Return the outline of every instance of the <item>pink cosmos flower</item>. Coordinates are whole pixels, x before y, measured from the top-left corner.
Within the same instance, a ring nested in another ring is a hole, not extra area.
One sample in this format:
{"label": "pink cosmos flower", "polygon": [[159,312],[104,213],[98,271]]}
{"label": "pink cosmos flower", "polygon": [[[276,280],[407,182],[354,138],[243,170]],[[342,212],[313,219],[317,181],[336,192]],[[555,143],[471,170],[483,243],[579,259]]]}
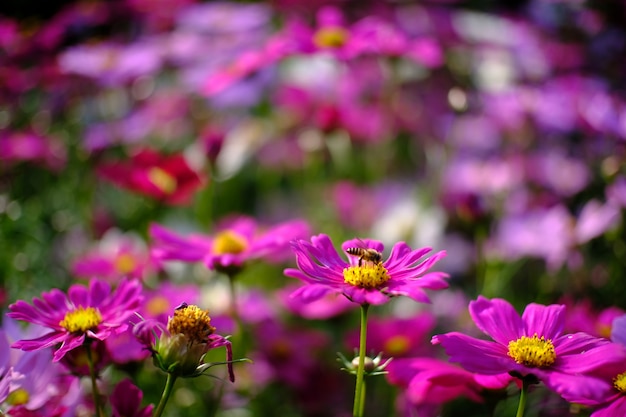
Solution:
{"label": "pink cosmos flower", "polygon": [[75,276],[88,278],[94,276],[103,278],[112,283],[117,282],[126,277],[131,278],[142,279],[150,267],[150,259],[145,243],[137,236],[130,234],[124,234],[115,229],[109,229],[96,245],[74,261],[72,268]]}
{"label": "pink cosmos flower", "polygon": [[128,326],[127,322],[141,303],[141,283],[136,280],[123,280],[113,292],[106,282],[92,278],[88,288],[77,284],[71,286],[66,294],[57,288],[43,293],[41,298],[34,298],[32,305],[20,299],[9,307],[9,317],[41,325],[52,330],[39,338],[28,340],[18,340],[11,347],[29,351],[55,347],[53,361],[59,361],[71,350],[83,345],[88,339],[105,340],[110,336],[124,331]]}
{"label": "pink cosmos flower", "polygon": [[[369,351],[378,353],[381,352],[384,358],[394,357],[394,359],[391,363],[395,362],[397,358],[426,354],[432,347],[426,342],[436,324],[434,315],[425,312],[410,318],[398,318],[394,317],[378,318],[374,317],[368,320],[367,339],[366,345]],[[358,330],[348,333],[347,344],[350,349],[358,348],[359,344],[359,333]]]}
{"label": "pink cosmos flower", "polygon": [[490,299],[480,296],[477,300],[470,302],[469,311],[472,318],[481,331],[492,337],[494,341],[481,340],[456,332],[433,336],[432,343],[442,345],[452,362],[460,363],[467,371],[490,375],[509,373],[520,378],[534,377],[545,384],[548,388],[561,394],[566,388],[576,394],[593,397],[601,396],[605,390],[589,378],[578,376],[573,384],[574,377],[603,363],[606,355],[613,348],[608,340],[593,337],[584,333],[562,334],[565,323],[565,305],[552,305],[546,306],[533,303],[528,305],[521,318],[510,303],[502,299]]}
{"label": "pink cosmos flower", "polygon": [[152,415],[152,410],[154,406],[152,404],[142,408],[141,404],[143,397],[143,392],[132,383],[130,379],[124,379],[118,384],[116,386],[111,395],[110,399],[113,417],[148,417]]}
{"label": "pink cosmos flower", "polygon": [[99,175],[108,180],[120,186],[157,199],[172,205],[184,205],[189,203],[195,191],[204,185],[206,178],[191,168],[182,154],[168,155],[162,155],[150,149],[144,149],[137,153],[128,161],[119,161],[104,163],[98,169]]}
{"label": "pink cosmos flower", "polygon": [[154,241],[151,251],[154,258],[161,261],[170,260],[176,260],[188,262],[196,262],[203,261],[210,269],[240,268],[245,262],[258,259],[262,259],[272,262],[279,262],[285,260],[288,255],[288,247],[291,240],[300,238],[309,233],[309,226],[303,220],[293,220],[278,224],[265,229],[252,218],[247,216],[231,216],[220,221],[217,225],[214,236],[195,234],[184,237],[162,226],[154,224],[150,226],[149,233]]}
{"label": "pink cosmos flower", "polygon": [[568,401],[595,408],[590,417],[609,417],[626,415],[626,345],[626,315],[614,320],[611,338],[615,343],[611,345],[615,348],[611,353],[606,353],[604,363],[587,373],[587,375],[595,378],[593,384],[599,388],[604,388],[603,395],[593,396],[586,393],[581,393],[576,390],[576,385],[566,386],[561,395]]}
{"label": "pink cosmos flower", "polygon": [[424,248],[413,250],[404,242],[395,244],[388,259],[382,262],[383,243],[378,241],[354,239],[343,242],[342,248],[349,261],[340,258],[330,238],[324,234],[311,237],[311,242],[300,240],[292,242],[292,247],[296,255],[296,261],[299,269],[288,268],[284,271],[285,275],[302,280],[306,285],[293,292],[292,297],[300,297],[304,303],[317,300],[329,293],[341,293],[353,302],[361,304],[384,304],[393,296],[405,295],[419,302],[430,302],[423,289],[447,289],[447,274],[440,272],[427,272],[435,263],[445,255],[445,251],[438,252],[431,257],[421,260],[432,248]]}
{"label": "pink cosmos flower", "polygon": [[398,358],[390,362],[386,369],[388,373],[386,378],[390,383],[406,390],[405,395],[408,401],[415,406],[422,406],[426,404],[436,404],[440,405],[460,397],[465,397],[476,402],[484,402],[482,392],[486,389],[496,390],[505,388],[514,378],[508,374],[486,375],[472,373],[457,366],[434,358],[422,357],[415,358]]}

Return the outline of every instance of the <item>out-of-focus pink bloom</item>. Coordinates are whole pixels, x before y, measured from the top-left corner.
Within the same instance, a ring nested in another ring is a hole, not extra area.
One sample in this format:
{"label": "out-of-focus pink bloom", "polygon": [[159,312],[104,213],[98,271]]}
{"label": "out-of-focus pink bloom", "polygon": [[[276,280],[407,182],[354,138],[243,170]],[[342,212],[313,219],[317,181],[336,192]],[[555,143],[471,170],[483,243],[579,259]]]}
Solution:
{"label": "out-of-focus pink bloom", "polygon": [[127,378],[118,383],[112,393],[109,399],[112,409],[112,417],[147,417],[151,416],[154,405],[151,404],[142,408],[141,404],[143,397],[143,392],[133,384],[131,380]]}
{"label": "out-of-focus pink bloom", "polygon": [[0,135],[0,160],[10,165],[23,161],[29,161],[42,164],[53,170],[58,170],[64,167],[66,160],[64,145],[55,138],[44,136],[30,132],[5,132]]}
{"label": "out-of-focus pink bloom", "polygon": [[[382,353],[384,358],[394,358],[393,362],[398,358],[413,356],[418,356],[429,352],[431,349],[428,339],[435,326],[435,317],[431,314],[425,312],[410,318],[397,318],[393,317],[379,318],[372,318],[368,320],[367,329],[367,347],[370,352]],[[358,331],[347,334],[347,344],[350,349],[358,349],[359,345],[359,336]]]}
{"label": "out-of-focus pink bloom", "polygon": [[297,315],[307,319],[324,320],[340,315],[357,307],[357,305],[349,300],[345,297],[339,294],[331,293],[317,300],[310,302],[302,302],[300,298],[291,297],[291,293],[296,290],[297,285],[293,285],[280,290],[279,295],[280,300],[288,310]]}
{"label": "out-of-focus pink bloom", "polygon": [[75,259],[72,268],[73,273],[79,277],[88,278],[95,276],[105,279],[113,284],[127,277],[130,278],[143,279],[150,268],[150,259],[147,247],[140,237],[130,234],[124,234],[117,230],[113,229],[106,232],[93,248]]}
{"label": "out-of-focus pink bloom", "polygon": [[138,77],[153,74],[161,68],[161,59],[160,52],[156,44],[143,42],[123,45],[105,43],[92,45],[80,45],[69,48],[60,54],[58,58],[58,65],[64,73],[77,74],[93,79],[106,86],[112,86],[123,85],[132,81]]}
{"label": "out-of-focus pink bloom", "polygon": [[599,311],[595,309],[589,300],[585,299],[578,302],[574,302],[566,298],[562,302],[567,305],[566,316],[565,330],[569,332],[584,332],[593,336],[606,338],[610,338],[614,319],[626,314],[624,310],[618,307],[609,307]]}
{"label": "out-of-focus pink bloom", "polygon": [[222,220],[216,225],[214,236],[192,234],[185,237],[156,224],[151,225],[149,232],[153,240],[151,251],[154,258],[161,261],[176,260],[191,262],[203,261],[210,269],[218,269],[239,268],[249,261],[261,259],[271,262],[281,262],[287,259],[289,255],[289,241],[300,238],[309,234],[309,226],[302,220],[289,221],[268,227],[263,227],[252,218],[247,216],[231,216]]}
{"label": "out-of-focus pink bloom", "polygon": [[176,205],[185,205],[190,203],[194,193],[206,183],[207,179],[205,175],[199,173],[192,169],[182,154],[166,155],[160,154],[150,149],[143,149],[132,156],[130,160],[102,163],[97,170],[98,174],[104,178],[111,181],[120,186],[149,196],[162,201],[167,204]]}
{"label": "out-of-focus pink bloom", "polygon": [[566,197],[574,194],[582,190],[590,182],[590,173],[587,164],[581,160],[567,156],[558,151],[552,150],[545,150],[530,156],[527,160],[525,169],[527,178],[532,181],[548,188],[553,191],[558,195]]}
{"label": "out-of-focus pink bloom", "polygon": [[275,320],[267,320],[256,325],[253,330],[256,342],[257,352],[253,357],[258,356],[271,365],[273,379],[294,387],[306,386],[309,382],[309,377],[319,365],[319,354],[329,342],[327,335],[317,330],[287,327]]}
{"label": "out-of-focus pink bloom", "polygon": [[494,256],[509,260],[519,259],[523,257],[532,257],[546,260],[548,267],[552,269],[559,268],[567,259],[574,241],[572,229],[573,221],[571,216],[563,206],[558,205],[548,209],[536,209],[502,218],[488,245],[490,256]]}
{"label": "out-of-focus pink bloom", "polygon": [[464,397],[476,402],[484,402],[484,390],[499,390],[505,388],[515,379],[507,373],[495,375],[485,375],[470,372],[460,367],[435,358],[421,357],[413,358],[400,358],[392,360],[386,368],[388,372],[386,379],[393,385],[401,387],[404,391],[404,395],[413,406],[440,405],[460,397]]}
{"label": "out-of-focus pink bloom", "polygon": [[606,192],[608,202],[619,206],[623,209],[626,208],[626,177],[622,176],[618,176],[613,183],[608,186]]}
{"label": "out-of-focus pink bloom", "polygon": [[582,209],[576,222],[574,233],[577,243],[581,244],[601,235],[605,232],[617,226],[621,222],[620,209],[617,205],[610,202],[602,203],[596,200],[591,200],[586,203]]}

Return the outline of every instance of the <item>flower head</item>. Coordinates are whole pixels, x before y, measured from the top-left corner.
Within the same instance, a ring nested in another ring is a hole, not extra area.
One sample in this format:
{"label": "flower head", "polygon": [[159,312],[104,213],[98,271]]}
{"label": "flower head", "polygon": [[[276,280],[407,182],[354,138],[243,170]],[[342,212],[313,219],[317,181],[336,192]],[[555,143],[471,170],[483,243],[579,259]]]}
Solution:
{"label": "flower head", "polygon": [[603,363],[607,353],[613,349],[608,340],[593,337],[584,333],[562,334],[565,323],[565,305],[550,305],[528,304],[521,318],[510,303],[502,299],[488,299],[480,296],[477,300],[470,302],[469,311],[474,321],[480,330],[492,337],[493,341],[481,340],[456,332],[433,336],[432,342],[443,346],[451,361],[459,363],[468,371],[489,375],[508,373],[520,378],[538,379],[555,392],[560,393],[567,387],[575,386],[576,392],[587,395],[596,396],[603,388],[577,376]]}
{"label": "flower head", "polygon": [[41,298],[34,298],[32,305],[20,300],[9,306],[9,317],[41,325],[52,331],[38,338],[30,340],[20,340],[14,343],[12,347],[28,351],[37,350],[57,346],[53,357],[53,361],[59,361],[70,351],[93,339],[104,341],[110,336],[125,331],[128,320],[134,313],[141,303],[141,283],[136,280],[123,280],[113,292],[108,283],[92,278],[88,288],[78,284],[70,286],[67,295],[57,288],[43,293]]}
{"label": "flower head", "polygon": [[149,149],[144,149],[133,156],[130,161],[122,162],[117,161],[105,163],[99,167],[98,172],[101,176],[120,186],[157,199],[172,205],[184,205],[191,201],[193,193],[205,183],[206,179],[190,167],[185,158],[182,154],[166,156]]}
{"label": "flower head", "polygon": [[299,269],[285,269],[285,275],[300,279],[307,284],[294,292],[291,297],[299,297],[305,302],[315,301],[330,293],[341,293],[353,302],[361,304],[383,304],[392,296],[406,295],[419,302],[430,302],[423,289],[447,289],[446,274],[441,272],[427,272],[434,264],[445,255],[444,251],[437,252],[434,256],[421,260],[432,249],[424,248],[413,250],[404,242],[395,244],[388,259],[383,261],[382,257],[383,245],[380,241],[352,239],[343,243],[342,248],[348,259],[342,259],[333,246],[331,239],[327,235],[321,234],[313,237],[310,242],[301,240],[292,242],[292,247],[296,255],[296,261]]}
{"label": "flower head", "polygon": [[156,366],[168,373],[183,377],[194,377],[199,375],[216,364],[203,362],[205,354],[211,349],[223,346],[227,347],[227,361],[230,380],[234,382],[234,374],[232,368],[232,350],[230,341],[225,337],[215,334],[215,328],[211,324],[211,319],[207,311],[196,306],[184,303],[175,309],[174,315],[170,317],[166,326],[155,320],[145,320],[135,326],[134,333],[146,348],[151,351]]}
{"label": "flower head", "polygon": [[158,260],[179,260],[189,262],[203,261],[209,268],[227,272],[237,271],[248,261],[262,259],[272,262],[282,261],[288,254],[289,242],[293,239],[298,239],[308,233],[309,227],[304,221],[298,220],[287,221],[264,229],[252,218],[247,216],[234,216],[223,219],[216,227],[215,233],[211,236],[195,234],[185,237],[156,224],[150,227],[150,234],[155,242],[152,248],[152,255]]}

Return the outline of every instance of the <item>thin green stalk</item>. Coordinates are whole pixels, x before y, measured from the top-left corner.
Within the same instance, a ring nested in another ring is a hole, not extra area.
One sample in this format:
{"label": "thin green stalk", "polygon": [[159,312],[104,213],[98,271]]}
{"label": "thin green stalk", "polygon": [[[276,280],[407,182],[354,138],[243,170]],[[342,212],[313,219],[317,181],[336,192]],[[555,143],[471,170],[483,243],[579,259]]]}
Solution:
{"label": "thin green stalk", "polygon": [[364,391],[364,370],[366,346],[367,328],[367,317],[369,305],[364,303],[361,307],[360,332],[359,353],[359,362],[357,370],[355,393],[353,411],[353,417],[363,417],[365,397],[363,393]]}
{"label": "thin green stalk", "polygon": [[153,414],[153,417],[160,417],[162,414],[168,401],[173,389],[175,382],[177,378],[174,374],[168,373],[166,383],[159,403],[156,409]]}
{"label": "thin green stalk", "polygon": [[519,403],[517,412],[516,417],[523,417],[524,412],[527,400],[527,393],[529,385],[529,383],[525,380],[527,379],[523,379],[523,382],[521,390]]}
{"label": "thin green stalk", "polygon": [[98,417],[103,416],[102,404],[101,403],[101,397],[97,385],[97,375],[93,358],[91,346],[88,342],[85,346],[87,359],[91,382],[92,388],[92,393],[96,415]]}

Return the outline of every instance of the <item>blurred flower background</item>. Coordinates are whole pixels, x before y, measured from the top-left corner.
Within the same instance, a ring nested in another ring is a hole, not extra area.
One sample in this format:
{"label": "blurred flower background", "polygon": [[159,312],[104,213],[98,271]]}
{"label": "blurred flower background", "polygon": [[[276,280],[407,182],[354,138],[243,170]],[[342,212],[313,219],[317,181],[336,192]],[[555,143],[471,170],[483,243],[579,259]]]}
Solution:
{"label": "blurred flower background", "polygon": [[[349,356],[358,345],[358,308],[341,295],[328,294],[307,305],[289,295],[303,283],[282,273],[297,264],[289,242],[323,233],[337,242],[358,238],[379,240],[388,252],[398,242],[448,253],[434,268],[449,275],[449,289],[430,293],[431,305],[399,297],[371,309],[368,355],[399,358],[390,375],[368,380],[366,416],[489,415],[515,409],[517,394],[505,391],[509,379],[486,382],[448,362],[442,350],[430,345],[430,335],[455,329],[480,335],[467,314],[468,302],[479,296],[504,298],[520,311],[530,302],[567,305],[566,332],[584,331],[596,337],[610,337],[612,321],[626,310],[626,233],[626,2],[619,0],[497,0],[363,1],[337,0],[206,2],[192,0],[3,1],[0,12],[0,301],[4,310],[18,300],[30,300],[53,288],[66,289],[96,278],[114,287],[128,278],[142,282],[141,317],[165,322],[184,301],[208,309],[218,334],[230,336],[235,357],[254,361],[235,364],[236,383],[228,382],[227,369],[215,368],[219,378],[200,377],[178,382],[164,415],[265,416],[350,416],[354,384],[336,361],[336,351]],[[164,380],[129,331],[107,339],[100,349],[108,370],[100,377],[101,391],[112,396],[111,404],[133,402],[135,415],[148,415],[159,400]],[[19,373],[28,384],[27,361],[62,389],[31,391],[27,402],[8,396],[1,408],[17,415],[88,415],[91,406],[70,365],[49,362],[53,352],[10,358],[3,339],[0,377]],[[589,415],[589,410],[573,407],[553,393],[539,390],[528,406],[528,416]],[[43,335],[38,327],[21,328],[5,315],[2,334],[9,342]],[[448,369],[456,383],[428,395]],[[223,351],[206,355],[223,361]]]}

